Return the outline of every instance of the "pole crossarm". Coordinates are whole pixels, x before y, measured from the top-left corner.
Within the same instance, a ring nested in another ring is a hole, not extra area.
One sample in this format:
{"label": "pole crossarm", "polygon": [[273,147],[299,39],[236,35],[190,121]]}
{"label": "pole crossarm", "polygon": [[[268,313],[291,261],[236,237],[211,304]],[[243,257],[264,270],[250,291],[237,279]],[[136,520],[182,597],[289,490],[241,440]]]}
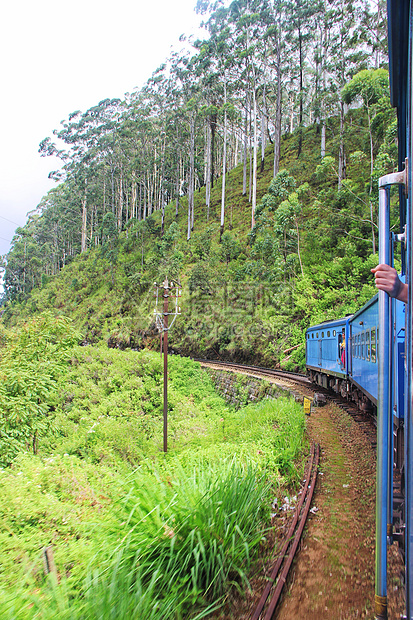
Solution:
{"label": "pole crossarm", "polygon": [[[174,280],[168,281],[167,277],[162,284],[154,283],[156,300],[155,310],[154,308],[155,324],[158,332],[165,331],[169,331],[176,319],[181,313],[181,309],[179,306],[179,298],[181,295],[182,287],[180,283]],[[159,297],[159,291],[163,289],[163,299],[166,296],[174,299],[174,311],[169,311],[164,309],[160,311],[158,309]],[[168,324],[161,318],[166,316],[173,317],[172,321]]]}

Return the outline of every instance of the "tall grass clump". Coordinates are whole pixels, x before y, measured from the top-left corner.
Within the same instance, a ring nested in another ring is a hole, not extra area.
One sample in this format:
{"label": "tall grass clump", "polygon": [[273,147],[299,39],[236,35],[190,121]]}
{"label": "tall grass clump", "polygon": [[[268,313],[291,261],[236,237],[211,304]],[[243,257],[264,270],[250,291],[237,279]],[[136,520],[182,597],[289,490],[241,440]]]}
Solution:
{"label": "tall grass clump", "polygon": [[109,566],[100,573],[90,574],[84,597],[92,618],[146,618],[157,619],[178,618],[218,607],[230,585],[248,587],[247,574],[264,535],[264,506],[268,504],[269,485],[264,475],[259,475],[251,464],[242,464],[234,459],[218,463],[200,463],[190,472],[181,467],[172,478],[167,473],[141,471],[135,477],[129,492],[119,507],[124,514],[126,522],[124,535]]}
{"label": "tall grass clump", "polygon": [[[75,592],[65,578],[58,584],[54,578],[49,579],[49,595],[32,590],[30,595],[21,593],[14,600],[1,596],[4,618],[14,618],[16,611],[22,620],[34,618],[68,620],[88,619],[93,620],[161,620],[190,618],[200,620],[222,605],[227,591],[233,585],[240,589],[249,587],[247,575],[264,537],[268,514],[270,485],[265,475],[257,472],[253,463],[242,463],[235,458],[213,463],[200,460],[197,467],[172,469],[146,465],[131,475],[129,492],[113,509],[118,543],[108,560],[103,561],[100,553],[92,561],[82,588]],[[111,538],[114,532],[109,530],[113,523],[101,532]]]}
{"label": "tall grass clump", "polygon": [[[37,457],[28,453],[16,455],[10,467],[0,469],[0,485],[3,501],[0,513],[1,536],[0,573],[0,618],[25,620],[57,618],[61,620],[114,619],[171,620],[203,618],[222,605],[231,590],[245,591],[270,523],[269,512],[275,495],[288,493],[301,476],[300,459],[305,442],[303,408],[291,399],[266,400],[237,410],[228,406],[214,390],[210,377],[195,362],[175,356],[171,362],[168,454],[162,452],[162,412],[159,403],[160,386],[159,355],[143,352],[122,352],[89,347],[73,347],[68,365],[62,368],[55,404],[54,432],[43,437]],[[41,549],[53,544],[57,575],[44,577]]]}

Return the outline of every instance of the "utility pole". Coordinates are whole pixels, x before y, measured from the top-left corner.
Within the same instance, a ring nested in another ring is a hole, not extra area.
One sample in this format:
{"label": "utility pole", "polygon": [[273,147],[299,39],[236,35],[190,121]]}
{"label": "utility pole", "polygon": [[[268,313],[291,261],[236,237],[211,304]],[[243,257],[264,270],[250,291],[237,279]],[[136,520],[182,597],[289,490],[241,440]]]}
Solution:
{"label": "utility pole", "polygon": [[[172,326],[177,317],[181,312],[178,301],[181,294],[181,284],[172,280],[169,282],[167,276],[162,284],[154,283],[156,299],[156,306],[154,312],[156,326],[161,335],[161,357],[162,355],[162,339],[163,341],[164,363],[164,380],[163,393],[164,397],[163,410],[163,451],[167,453],[168,421],[167,417],[168,401],[168,396],[167,392],[168,384],[168,331]],[[163,305],[163,312],[158,311],[159,289],[162,289]],[[175,305],[174,311],[169,312],[169,298],[174,298]],[[169,326],[168,319],[169,315],[173,317]]]}

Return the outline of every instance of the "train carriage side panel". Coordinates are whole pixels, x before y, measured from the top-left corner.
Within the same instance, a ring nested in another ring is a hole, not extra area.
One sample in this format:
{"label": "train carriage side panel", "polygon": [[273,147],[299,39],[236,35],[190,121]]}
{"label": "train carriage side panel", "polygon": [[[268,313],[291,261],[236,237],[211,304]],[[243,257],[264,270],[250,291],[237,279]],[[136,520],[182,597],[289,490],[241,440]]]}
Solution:
{"label": "train carriage side panel", "polygon": [[[377,355],[379,335],[378,322],[378,294],[364,305],[358,312],[354,314],[350,322],[349,378],[355,389],[360,391],[373,403],[377,406],[378,384],[378,359]],[[395,367],[394,372],[397,379],[394,383],[395,387],[394,400],[394,415],[398,418],[403,418],[404,402],[404,384],[402,371],[404,364],[404,306],[402,302],[394,301],[394,335],[393,339]]]}
{"label": "train carriage side panel", "polygon": [[[405,365],[406,361],[405,356],[405,312],[406,308],[404,303],[399,301],[394,301],[395,311],[394,309],[395,316],[394,351],[393,355],[394,363],[394,367],[393,371],[394,377],[393,383],[395,392],[394,395],[394,403],[393,407],[394,419],[395,424],[399,426],[404,417],[405,399]],[[404,276],[399,278],[404,281]]]}
{"label": "train carriage side panel", "polygon": [[313,381],[324,387],[330,387],[338,391],[344,391],[347,378],[347,364],[348,364],[346,352],[348,347],[349,323],[349,317],[337,320],[325,322],[309,328],[306,332],[306,364],[307,372],[311,379]]}
{"label": "train carriage side panel", "polygon": [[378,383],[377,344],[379,335],[378,332],[378,294],[371,298],[358,312],[354,314],[350,322],[350,353],[351,359],[349,377],[351,382],[355,388],[359,390],[373,403],[377,405]]}

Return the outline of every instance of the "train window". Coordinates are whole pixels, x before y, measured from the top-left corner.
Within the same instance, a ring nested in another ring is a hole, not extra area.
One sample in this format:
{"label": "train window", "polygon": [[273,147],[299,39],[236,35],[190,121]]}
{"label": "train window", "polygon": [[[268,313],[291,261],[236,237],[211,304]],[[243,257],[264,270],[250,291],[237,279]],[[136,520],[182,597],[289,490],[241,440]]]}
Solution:
{"label": "train window", "polygon": [[354,358],[356,355],[356,339],[353,335],[352,337],[351,340],[352,346],[351,344],[352,352],[352,357]]}
{"label": "train window", "polygon": [[371,330],[371,361],[375,363],[376,361],[376,330],[377,329],[373,328]]}
{"label": "train window", "polygon": [[324,338],[324,332],[322,332],[321,335],[322,338]]}
{"label": "train window", "polygon": [[361,358],[364,359],[365,359],[365,335],[364,331],[361,335]]}
{"label": "train window", "polygon": [[314,333],[312,333],[312,338],[314,338]]}
{"label": "train window", "polygon": [[330,331],[327,332],[327,337],[330,337]]}
{"label": "train window", "polygon": [[337,336],[336,335],[336,330],[333,330],[333,337]]}
{"label": "train window", "polygon": [[368,330],[366,330],[366,360],[369,361],[370,361],[370,331]]}
{"label": "train window", "polygon": [[360,348],[360,334],[358,334],[357,337],[357,356],[359,359],[361,355]]}
{"label": "train window", "polygon": [[317,339],[319,337],[319,333],[317,331],[316,336]]}

